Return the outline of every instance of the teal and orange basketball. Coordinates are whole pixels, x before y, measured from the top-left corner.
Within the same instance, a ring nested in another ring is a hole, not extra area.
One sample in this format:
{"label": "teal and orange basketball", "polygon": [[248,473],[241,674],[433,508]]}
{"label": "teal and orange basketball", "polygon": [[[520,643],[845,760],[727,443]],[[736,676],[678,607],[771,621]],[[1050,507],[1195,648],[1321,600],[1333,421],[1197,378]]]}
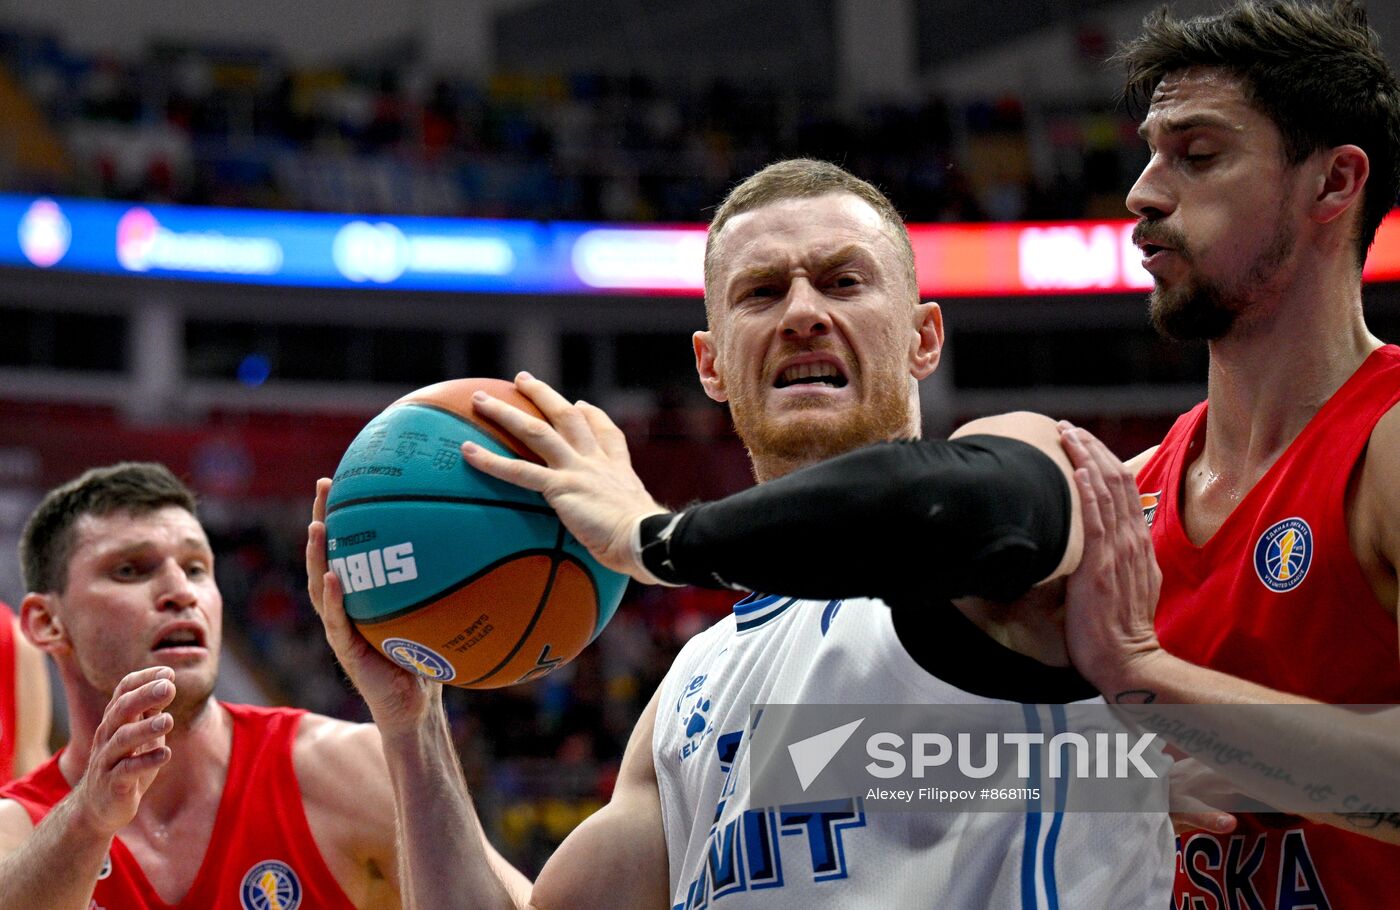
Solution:
{"label": "teal and orange basketball", "polygon": [[497,480],[468,467],[459,450],[466,439],[504,456],[539,460],[504,430],[475,413],[470,397],[477,389],[538,416],[538,410],[508,382],[492,379],[461,379],[430,385],[398,400],[367,424],[350,446],[335,473],[327,507],[327,556],[345,591],[345,610],[366,638],[398,664],[433,679],[466,688],[494,688],[538,678],[572,659],[603,630],[622,596],[628,579],[601,566],[567,531],[541,495]]}

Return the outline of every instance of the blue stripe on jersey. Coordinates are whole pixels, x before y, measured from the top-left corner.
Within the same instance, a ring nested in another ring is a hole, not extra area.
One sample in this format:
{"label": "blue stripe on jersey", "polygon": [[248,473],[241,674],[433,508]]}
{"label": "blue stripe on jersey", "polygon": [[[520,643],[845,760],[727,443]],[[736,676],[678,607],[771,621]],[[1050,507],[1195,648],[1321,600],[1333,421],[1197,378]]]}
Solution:
{"label": "blue stripe on jersey", "polygon": [[[1021,910],[1042,910],[1038,901],[1036,886],[1037,856],[1041,819],[1041,812],[1033,808],[1037,802],[1028,798],[1021,867]],[[1040,732],[1040,720],[1034,705],[1023,705],[1023,712],[1029,732]],[[1039,756],[1034,756],[1031,765],[1032,775],[1026,786],[1033,789],[1039,787]]]}
{"label": "blue stripe on jersey", "polygon": [[765,595],[754,593],[749,595],[734,605],[733,612],[738,616],[743,616],[763,609],[780,600],[781,596]]}
{"label": "blue stripe on jersey", "polygon": [[[770,621],[788,610],[791,606],[797,602],[797,598],[788,598],[779,603],[767,605],[763,611],[748,614],[743,618],[736,617],[736,632],[744,632],[758,627]],[[775,602],[779,598],[773,598]]]}
{"label": "blue stripe on jersey", "polygon": [[[1044,858],[1044,874],[1049,910],[1058,910],[1058,896],[1055,875],[1054,853],[1067,799],[1067,792],[1072,775],[1064,775],[1056,785],[1055,812],[1047,837]],[[1053,705],[1050,707],[1052,722],[1052,736],[1056,733],[1068,730],[1066,713],[1063,705]]]}

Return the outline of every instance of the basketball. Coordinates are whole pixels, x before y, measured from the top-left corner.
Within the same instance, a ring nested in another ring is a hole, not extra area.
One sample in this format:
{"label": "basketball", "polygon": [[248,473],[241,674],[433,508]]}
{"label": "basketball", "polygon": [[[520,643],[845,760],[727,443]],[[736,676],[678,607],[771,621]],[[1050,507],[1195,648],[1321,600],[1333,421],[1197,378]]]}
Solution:
{"label": "basketball", "polygon": [[327,557],[343,588],[347,614],[366,638],[397,664],[429,678],[465,688],[498,688],[542,677],[572,659],[598,635],[616,610],[628,579],[599,565],[565,528],[542,496],[481,474],[463,462],[459,447],[466,439],[502,455],[540,461],[506,431],[475,413],[470,397],[478,389],[539,417],[539,411],[507,381],[492,379],[458,379],[424,387],[396,401],[367,424],[350,445],[336,471],[327,505]]}

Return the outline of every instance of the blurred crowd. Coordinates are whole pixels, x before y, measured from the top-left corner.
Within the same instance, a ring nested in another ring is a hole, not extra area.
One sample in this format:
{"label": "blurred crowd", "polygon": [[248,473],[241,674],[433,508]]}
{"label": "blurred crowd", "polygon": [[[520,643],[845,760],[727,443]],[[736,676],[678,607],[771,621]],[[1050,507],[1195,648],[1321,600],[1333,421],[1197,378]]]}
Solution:
{"label": "blurred crowd", "polygon": [[1020,99],[1005,97],[954,105],[936,97],[851,111],[798,90],[719,82],[695,90],[657,85],[643,78],[579,74],[546,76],[498,75],[481,84],[440,77],[410,65],[365,64],[314,70],[296,68],[268,52],[156,46],[138,60],[80,55],[45,35],[0,35],[0,107],[10,93],[30,116],[10,116],[10,128],[36,131],[29,144],[48,144],[60,152],[10,176],[11,189],[190,204],[455,216],[622,221],[703,221],[731,184],[776,158],[805,155],[835,160],[885,189],[911,221],[966,221],[1117,216],[1139,144],[1128,114],[1110,107],[1027,110]]}

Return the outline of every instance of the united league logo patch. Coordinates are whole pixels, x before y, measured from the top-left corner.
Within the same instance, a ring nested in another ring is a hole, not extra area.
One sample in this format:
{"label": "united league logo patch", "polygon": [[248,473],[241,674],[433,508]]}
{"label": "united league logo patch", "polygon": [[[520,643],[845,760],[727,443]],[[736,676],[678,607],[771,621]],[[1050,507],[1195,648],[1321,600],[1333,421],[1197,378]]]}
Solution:
{"label": "united league logo patch", "polygon": [[382,644],[382,649],[393,661],[402,667],[434,681],[446,683],[455,678],[455,669],[446,659],[429,648],[417,642],[401,638],[388,638]]}
{"label": "united league logo patch", "polygon": [[298,878],[290,866],[278,860],[266,860],[255,865],[244,875],[240,890],[241,907],[245,910],[297,910],[302,898],[302,888]]}
{"label": "united league logo patch", "polygon": [[1254,551],[1254,565],[1260,581],[1272,591],[1279,592],[1289,591],[1301,584],[1309,568],[1313,551],[1312,533],[1309,525],[1302,518],[1292,517],[1278,522],[1269,527],[1259,538]]}

